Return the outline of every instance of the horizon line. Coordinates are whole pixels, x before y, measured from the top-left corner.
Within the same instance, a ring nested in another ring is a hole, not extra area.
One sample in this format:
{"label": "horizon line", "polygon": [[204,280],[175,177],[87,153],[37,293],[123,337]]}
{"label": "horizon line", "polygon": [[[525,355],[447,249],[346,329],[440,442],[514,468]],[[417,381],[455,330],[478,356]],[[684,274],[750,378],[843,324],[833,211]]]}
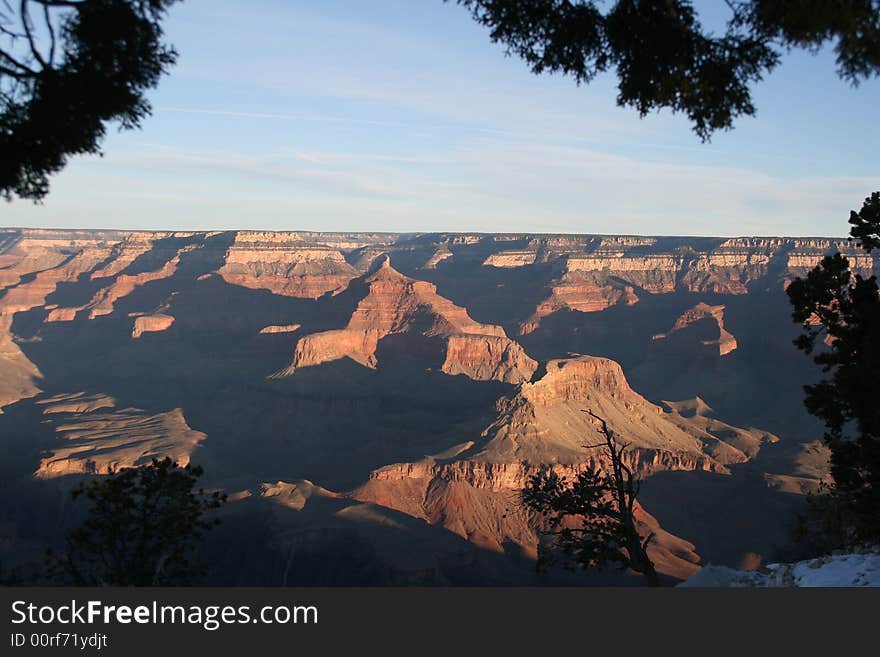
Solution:
{"label": "horizon line", "polygon": [[617,233],[569,232],[451,230],[392,231],[386,230],[319,230],[307,228],[296,229],[244,228],[190,229],[171,228],[167,229],[108,228],[64,227],[0,226],[0,231],[95,232],[134,233],[179,233],[200,234],[229,232],[234,233],[269,233],[284,234],[311,233],[331,235],[375,235],[400,236],[452,235],[509,236],[561,236],[657,238],[706,239],[742,239],[765,238],[795,239],[854,240],[851,236],[759,234],[742,234],[738,235]]}

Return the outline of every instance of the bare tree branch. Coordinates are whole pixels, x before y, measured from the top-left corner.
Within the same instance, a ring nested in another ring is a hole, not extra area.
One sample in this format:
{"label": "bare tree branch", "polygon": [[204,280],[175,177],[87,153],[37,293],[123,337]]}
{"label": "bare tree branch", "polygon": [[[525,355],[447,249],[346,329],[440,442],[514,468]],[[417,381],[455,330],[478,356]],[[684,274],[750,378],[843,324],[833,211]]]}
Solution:
{"label": "bare tree branch", "polygon": [[77,7],[83,5],[87,0],[31,0],[38,4],[50,7]]}
{"label": "bare tree branch", "polygon": [[56,46],[56,40],[55,33],[50,14],[48,5],[43,5],[43,10],[44,18],[50,38],[49,64],[51,67],[54,63]]}
{"label": "bare tree branch", "polygon": [[21,0],[20,7],[22,23],[30,48],[31,52],[36,60],[45,68],[49,66],[48,65],[36,46],[33,35],[31,22],[27,5],[28,0]]}
{"label": "bare tree branch", "polygon": [[11,69],[0,64],[0,73],[7,75],[18,80],[26,79],[33,76],[29,73],[24,73]]}
{"label": "bare tree branch", "polygon": [[4,34],[9,37],[13,44],[17,39],[24,38],[24,34],[15,32],[5,27],[4,28],[4,24],[0,23],[0,34]]}
{"label": "bare tree branch", "polygon": [[0,50],[0,56],[12,65],[18,68],[24,74],[23,77],[35,77],[39,73],[25,64],[19,61],[7,52],[1,49]]}

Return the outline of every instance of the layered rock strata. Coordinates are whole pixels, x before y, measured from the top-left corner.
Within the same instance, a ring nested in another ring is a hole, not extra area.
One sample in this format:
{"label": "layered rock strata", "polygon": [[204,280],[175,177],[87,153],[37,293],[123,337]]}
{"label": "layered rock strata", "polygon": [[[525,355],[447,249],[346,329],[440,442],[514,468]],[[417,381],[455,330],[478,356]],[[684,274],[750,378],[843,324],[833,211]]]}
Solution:
{"label": "layered rock strata", "polygon": [[375,368],[378,362],[376,353],[380,341],[392,335],[410,334],[445,344],[445,358],[440,369],[449,374],[464,374],[478,380],[493,379],[515,383],[530,379],[538,364],[528,357],[519,345],[508,338],[501,327],[479,323],[470,318],[465,309],[438,295],[435,285],[406,277],[395,270],[387,257],[376,271],[362,279],[365,292],[345,328],[306,335],[298,340],[291,365],[277,376],[287,376],[302,368],[348,358],[366,367]]}
{"label": "layered rock strata", "polygon": [[675,333],[683,330],[692,325],[707,319],[715,323],[718,331],[718,338],[701,342],[705,346],[717,347],[720,357],[735,351],[738,345],[736,339],[724,326],[724,305],[711,305],[701,302],[684,312],[676,321],[672,327],[667,333],[653,335],[653,340],[663,340]]}

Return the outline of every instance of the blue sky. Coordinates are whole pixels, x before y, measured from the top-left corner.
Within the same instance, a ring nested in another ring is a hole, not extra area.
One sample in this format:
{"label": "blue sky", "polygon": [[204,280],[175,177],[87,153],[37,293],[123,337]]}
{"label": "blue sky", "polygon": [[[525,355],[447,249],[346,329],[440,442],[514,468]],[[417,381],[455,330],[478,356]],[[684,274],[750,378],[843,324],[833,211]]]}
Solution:
{"label": "blue sky", "polygon": [[[716,134],[710,144],[701,144],[685,118],[664,112],[640,119],[634,111],[615,106],[615,80],[608,75],[583,88],[563,76],[533,76],[522,61],[509,57],[461,7],[436,0],[250,0],[187,0],[171,9],[167,36],[180,52],[179,64],[151,95],[154,112],[140,131],[109,134],[104,157],[77,158],[53,180],[51,193],[42,206],[19,201],[0,206],[0,225],[11,226],[153,229],[208,229],[567,232],[694,235],[843,235],[849,211],[880,186],[877,108],[880,104],[880,80],[872,79],[855,89],[837,78],[832,53],[794,53],[754,91],[758,117],[738,119],[735,131]],[[720,19],[723,2],[701,2],[709,22]]]}

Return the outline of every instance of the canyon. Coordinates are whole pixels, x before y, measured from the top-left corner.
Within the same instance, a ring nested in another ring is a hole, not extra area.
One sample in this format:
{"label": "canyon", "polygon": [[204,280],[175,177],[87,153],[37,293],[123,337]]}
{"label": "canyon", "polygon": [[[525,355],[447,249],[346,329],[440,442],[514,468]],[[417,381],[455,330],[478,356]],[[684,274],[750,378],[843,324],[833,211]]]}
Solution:
{"label": "canyon", "polygon": [[855,252],[846,240],[827,238],[743,238],[433,233],[423,234],[222,231],[210,232],[137,232],[0,228],[0,436],[6,443],[0,487],[0,561],[17,563],[58,542],[77,515],[68,513],[65,492],[84,478],[166,456],[205,467],[206,484],[229,493],[211,562],[211,582],[239,584],[633,584],[638,579],[618,572],[535,575],[534,562],[543,520],[521,507],[518,492],[533,474],[553,470],[566,477],[603,464],[602,455],[588,446],[597,431],[590,409],[630,444],[626,458],[644,482],[636,512],[641,531],[655,535],[650,552],[666,582],[686,579],[707,562],[735,567],[784,545],[797,511],[828,470],[819,426],[802,408],[802,385],[819,379],[819,371],[790,344],[796,333],[783,290],[829,253],[844,252],[861,274],[878,271],[876,257]]}

